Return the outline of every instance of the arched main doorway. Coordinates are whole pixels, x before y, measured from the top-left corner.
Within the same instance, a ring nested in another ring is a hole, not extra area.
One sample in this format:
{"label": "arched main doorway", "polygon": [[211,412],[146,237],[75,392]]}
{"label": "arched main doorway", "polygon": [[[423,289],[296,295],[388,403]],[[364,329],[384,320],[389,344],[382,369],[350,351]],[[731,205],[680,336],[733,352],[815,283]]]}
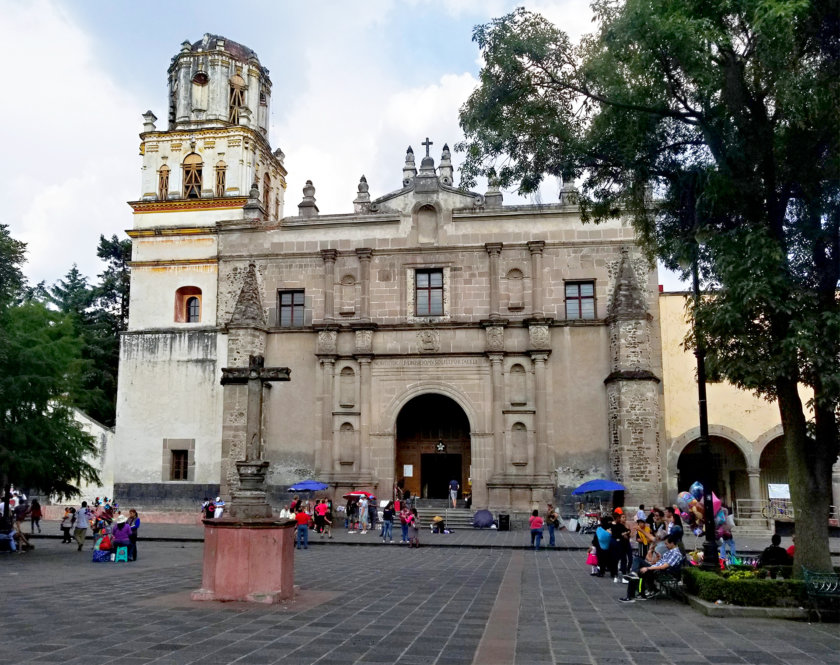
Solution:
{"label": "arched main doorway", "polygon": [[[740,449],[729,440],[718,436],[710,436],[709,440],[712,460],[714,484],[713,491],[726,504],[734,507],[737,499],[746,499],[750,498],[746,459]],[[678,491],[687,491],[693,482],[703,480],[706,462],[697,440],[693,440],[681,453],[678,462]]]}
{"label": "arched main doorway", "polygon": [[780,436],[768,443],[762,451],[760,458],[760,486],[761,496],[756,498],[760,498],[765,500],[769,498],[768,488],[768,484],[788,484],[788,473],[787,456],[783,437]]}
{"label": "arched main doorway", "polygon": [[400,411],[396,424],[396,457],[395,478],[413,495],[428,498],[447,498],[449,481],[457,479],[463,491],[467,484],[470,473],[471,457],[469,420],[461,407],[451,398],[437,394],[424,394],[411,399]]}

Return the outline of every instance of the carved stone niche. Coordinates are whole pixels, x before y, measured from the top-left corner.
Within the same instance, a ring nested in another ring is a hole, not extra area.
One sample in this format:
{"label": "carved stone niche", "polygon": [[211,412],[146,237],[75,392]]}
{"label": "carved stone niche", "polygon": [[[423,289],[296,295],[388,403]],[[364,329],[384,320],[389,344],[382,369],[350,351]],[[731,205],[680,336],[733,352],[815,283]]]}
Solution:
{"label": "carved stone niche", "polygon": [[355,330],[355,353],[372,353],[373,330],[367,329]]}
{"label": "carved stone niche", "polygon": [[545,350],[550,349],[550,341],[549,326],[544,324],[529,325],[529,336],[530,348],[536,350]]}
{"label": "carved stone niche", "polygon": [[433,353],[440,351],[440,334],[438,330],[430,329],[424,329],[417,332],[418,347],[420,352]]}
{"label": "carved stone niche", "polygon": [[504,327],[500,326],[488,326],[486,329],[486,347],[487,351],[498,352],[504,352]]}
{"label": "carved stone niche", "polygon": [[333,330],[320,330],[318,334],[317,353],[322,354],[336,354],[337,331]]}

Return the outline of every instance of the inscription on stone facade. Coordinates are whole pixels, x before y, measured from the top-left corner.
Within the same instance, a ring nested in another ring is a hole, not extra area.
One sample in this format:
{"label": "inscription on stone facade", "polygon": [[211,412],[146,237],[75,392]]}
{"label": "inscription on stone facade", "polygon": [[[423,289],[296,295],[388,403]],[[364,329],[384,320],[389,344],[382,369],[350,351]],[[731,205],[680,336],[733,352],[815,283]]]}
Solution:
{"label": "inscription on stone facade", "polygon": [[420,352],[438,352],[440,349],[440,335],[438,330],[426,329],[428,330],[421,330],[417,332],[418,345]]}
{"label": "inscription on stone facade", "polygon": [[476,366],[483,365],[487,362],[481,358],[386,358],[376,360],[376,366],[395,367],[422,367],[461,366]]}

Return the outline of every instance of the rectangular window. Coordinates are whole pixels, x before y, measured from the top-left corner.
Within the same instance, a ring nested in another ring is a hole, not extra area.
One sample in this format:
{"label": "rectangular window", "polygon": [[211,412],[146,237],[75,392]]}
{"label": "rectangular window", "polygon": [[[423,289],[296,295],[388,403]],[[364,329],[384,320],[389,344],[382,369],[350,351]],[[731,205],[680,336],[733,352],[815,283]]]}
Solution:
{"label": "rectangular window", "polygon": [[426,270],[416,270],[415,277],[415,316],[440,316],[444,315],[443,298],[444,289],[442,269],[430,269]]}
{"label": "rectangular window", "polygon": [[280,327],[299,327],[304,325],[304,290],[287,290],[278,292],[279,298],[279,323]]}
{"label": "rectangular window", "polygon": [[565,286],[566,308],[566,319],[574,320],[577,319],[595,319],[595,302],[594,281],[582,281],[580,282],[566,282]]}
{"label": "rectangular window", "polygon": [[188,473],[189,451],[187,450],[180,449],[171,451],[170,480],[179,481],[188,480]]}

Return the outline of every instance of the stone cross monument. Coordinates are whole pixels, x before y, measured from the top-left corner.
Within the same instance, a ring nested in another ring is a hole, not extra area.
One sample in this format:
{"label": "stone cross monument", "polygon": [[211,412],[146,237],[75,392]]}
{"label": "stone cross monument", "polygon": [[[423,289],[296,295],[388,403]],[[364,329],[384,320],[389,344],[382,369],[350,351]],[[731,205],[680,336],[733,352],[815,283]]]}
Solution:
{"label": "stone cross monument", "polygon": [[232,491],[232,497],[228,511],[230,518],[247,519],[271,517],[272,510],[266,499],[265,480],[269,462],[262,458],[262,431],[263,387],[270,388],[270,381],[290,381],[290,369],[283,367],[264,368],[264,358],[260,355],[250,355],[249,366],[242,368],[223,368],[221,381],[222,385],[237,384],[247,384],[246,449],[245,459],[236,462],[239,479],[239,487]]}

